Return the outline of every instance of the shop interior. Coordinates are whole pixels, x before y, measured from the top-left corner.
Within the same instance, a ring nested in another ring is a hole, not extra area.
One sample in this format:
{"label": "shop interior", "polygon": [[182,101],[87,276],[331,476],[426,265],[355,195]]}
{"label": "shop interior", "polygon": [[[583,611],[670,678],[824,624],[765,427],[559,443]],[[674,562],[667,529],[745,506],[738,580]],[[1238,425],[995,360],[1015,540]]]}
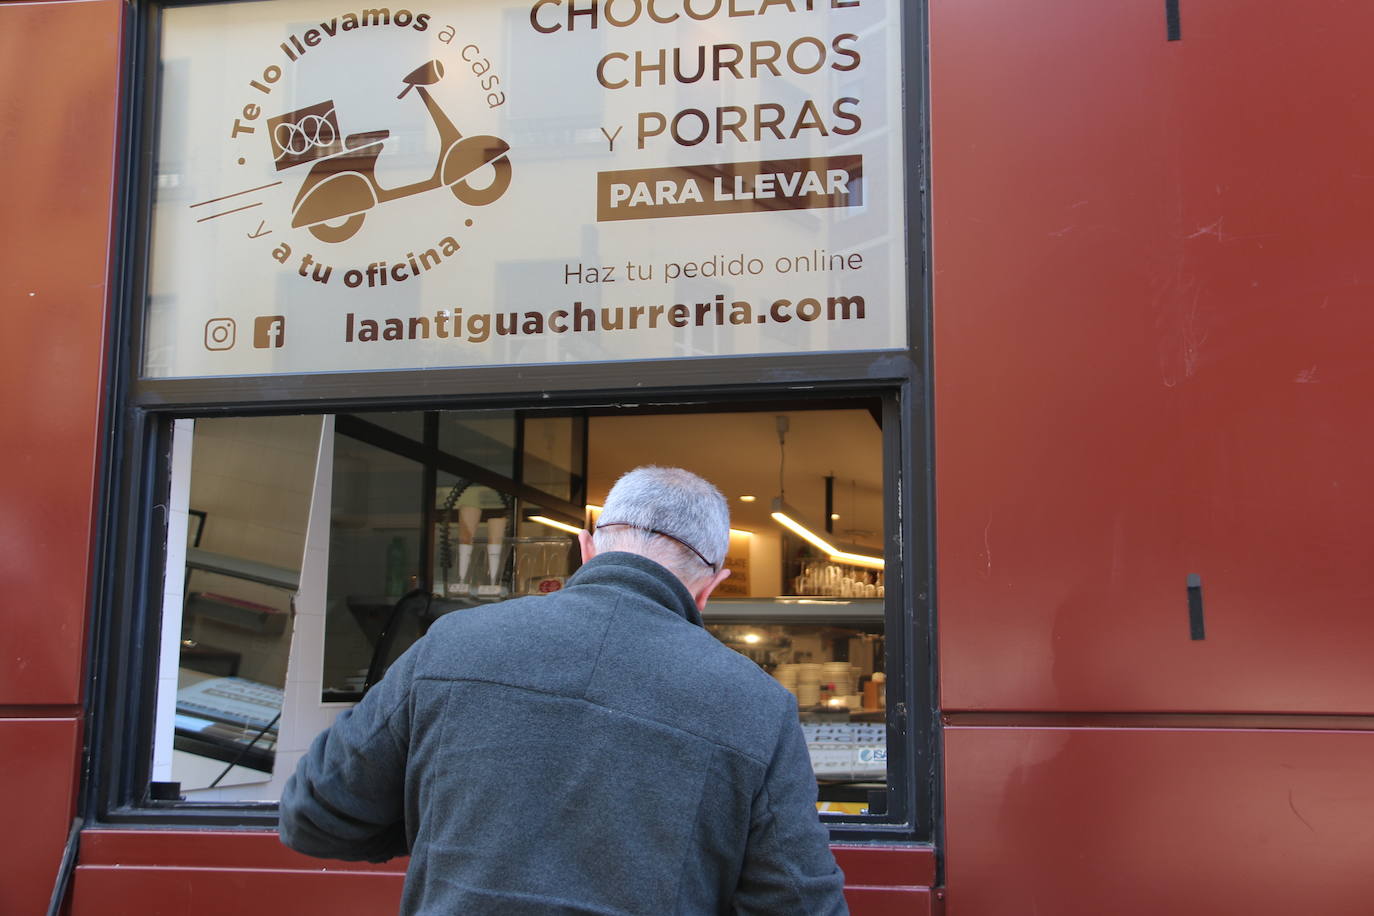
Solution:
{"label": "shop interior", "polygon": [[732,522],[727,579],[707,606],[706,627],[723,642],[756,662],[795,696],[820,786],[821,810],[844,815],[881,814],[886,776],[884,518],[885,514],[882,412],[876,398],[735,407],[724,405],[540,411],[421,411],[290,417],[217,418],[177,421],[174,436],[154,782],[189,800],[272,800],[311,738],[363,695],[394,660],[444,614],[511,597],[545,595],[563,588],[579,563],[575,532],[596,520],[601,502],[619,474],[644,463],[683,466],[713,481],[729,500]]}

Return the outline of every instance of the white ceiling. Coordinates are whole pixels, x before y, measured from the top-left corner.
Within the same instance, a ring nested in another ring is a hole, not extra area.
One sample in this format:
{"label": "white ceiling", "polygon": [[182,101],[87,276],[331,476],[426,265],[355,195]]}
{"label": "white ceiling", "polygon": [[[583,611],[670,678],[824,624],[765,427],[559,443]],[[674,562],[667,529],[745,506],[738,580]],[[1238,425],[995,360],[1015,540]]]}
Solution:
{"label": "white ceiling", "polygon": [[[775,411],[758,413],[622,415],[591,418],[589,433],[589,501],[599,505],[618,475],[645,463],[684,467],[712,481],[729,498],[733,525],[750,531],[777,526],[769,517],[771,499],[779,493],[779,448]],[[824,529],[824,477],[834,475],[835,540],[880,548],[883,516],[881,430],[867,409],[786,412],[789,424],[785,449],[785,497],[818,530]],[[758,499],[751,504],[738,500],[740,495],[754,495]]]}

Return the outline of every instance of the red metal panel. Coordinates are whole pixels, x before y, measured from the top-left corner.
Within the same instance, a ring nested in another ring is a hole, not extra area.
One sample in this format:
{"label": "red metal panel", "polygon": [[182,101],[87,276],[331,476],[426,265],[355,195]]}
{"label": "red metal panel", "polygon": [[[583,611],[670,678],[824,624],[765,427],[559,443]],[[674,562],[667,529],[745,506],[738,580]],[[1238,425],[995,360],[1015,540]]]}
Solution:
{"label": "red metal panel", "polygon": [[[181,913],[194,911],[216,914],[228,895],[252,892],[258,916],[298,912],[301,899],[345,900],[344,913],[395,909],[407,863],[404,859],[378,864],[336,862],[309,858],[282,847],[274,833],[257,831],[206,831],[93,829],[83,832],[79,865],[74,883],[73,916],[111,912]],[[844,845],[834,847],[837,860],[846,875],[846,893],[855,916],[874,916],[930,914],[936,858],[929,846],[870,846]]]}
{"label": "red metal panel", "polygon": [[2,914],[44,913],[51,895],[60,859],[72,821],[81,729],[79,719],[0,719],[0,772],[3,776],[5,830],[0,831],[0,907]]}
{"label": "red metal panel", "polygon": [[1241,913],[1254,916],[1320,913],[1324,916],[1366,916],[1374,893],[1374,732],[1153,730],[1145,729],[948,728],[945,732],[947,807],[946,879],[950,913],[959,916],[1016,913],[1092,914]]}
{"label": "red metal panel", "polygon": [[115,0],[88,2],[0,4],[0,135],[8,171],[0,217],[0,308],[5,316],[0,341],[0,421],[6,441],[0,455],[0,612],[7,624],[0,660],[0,704],[70,704],[79,703],[99,428],[117,97],[121,4]]}
{"label": "red metal panel", "polygon": [[[227,869],[147,868],[120,868],[105,866],[82,866],[72,901],[71,916],[138,913],[147,916],[183,916],[190,912],[203,916],[242,916],[248,900],[255,916],[298,916],[307,900],[309,913],[392,913],[398,905],[403,879],[401,875],[373,872],[290,872]],[[846,887],[846,897],[855,916],[931,916],[931,891],[925,888]]]}
{"label": "red metal panel", "polygon": [[409,859],[398,859],[383,863],[345,862],[312,858],[295,852],[282,845],[276,832],[237,830],[179,830],[162,829],[90,829],[82,833],[80,866],[131,868],[154,867],[174,867],[188,870],[226,868],[238,870],[288,870],[373,872],[403,875]]}
{"label": "red metal panel", "polygon": [[337,914],[379,914],[397,911],[404,875],[361,871],[320,872],[161,867],[135,868],[80,866],[71,904],[71,916],[123,916],[134,913],[144,916],[242,916],[246,911],[254,916],[297,916],[302,913]]}
{"label": "red metal panel", "polygon": [[[237,830],[220,832],[200,830],[94,828],[82,833],[81,861],[83,865],[130,867],[140,866],[227,867],[254,869],[332,869],[404,873],[408,863],[404,858],[381,864],[332,862],[304,856],[281,845],[275,832]],[[832,846],[837,861],[850,884],[872,886],[932,886],[935,876],[935,853],[933,847],[924,845],[844,845]]]}
{"label": "red metal panel", "polygon": [[935,883],[936,863],[934,848],[929,846],[832,845],[837,863],[845,874],[847,885],[910,887],[914,886],[931,887]]}
{"label": "red metal panel", "polygon": [[[1374,31],[1374,5],[1318,0],[1297,7],[1279,0],[1226,0],[1181,4],[1182,41],[1166,42],[1165,5],[1155,0],[1102,3],[932,0],[930,7],[936,430],[942,693],[946,709],[1374,712],[1374,566],[1367,553],[1374,540],[1374,426],[1366,421],[1374,383],[1367,341],[1374,339],[1374,273],[1374,83],[1368,79],[1366,36]],[[1190,642],[1185,587],[1188,573],[1202,574],[1208,639]]]}
{"label": "red metal panel", "polygon": [[928,888],[902,888],[853,886],[846,885],[844,893],[852,916],[931,916],[934,912],[933,891]]}

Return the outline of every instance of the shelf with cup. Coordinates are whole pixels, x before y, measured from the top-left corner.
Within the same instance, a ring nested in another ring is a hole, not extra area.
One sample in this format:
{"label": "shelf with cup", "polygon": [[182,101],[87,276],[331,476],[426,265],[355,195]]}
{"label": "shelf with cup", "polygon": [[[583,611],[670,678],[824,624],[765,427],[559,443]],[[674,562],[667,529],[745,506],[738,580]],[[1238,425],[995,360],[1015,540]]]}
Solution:
{"label": "shelf with cup", "polygon": [[828,559],[809,558],[797,561],[797,572],[791,583],[796,594],[802,596],[871,599],[885,597],[884,572]]}
{"label": "shelf with cup", "polygon": [[454,598],[467,595],[486,600],[497,600],[508,597],[545,594],[560,590],[571,572],[576,543],[572,537],[558,535],[505,537],[500,539],[495,553],[487,551],[491,543],[485,532],[478,531],[469,542],[437,542],[433,576],[433,593],[445,597]]}

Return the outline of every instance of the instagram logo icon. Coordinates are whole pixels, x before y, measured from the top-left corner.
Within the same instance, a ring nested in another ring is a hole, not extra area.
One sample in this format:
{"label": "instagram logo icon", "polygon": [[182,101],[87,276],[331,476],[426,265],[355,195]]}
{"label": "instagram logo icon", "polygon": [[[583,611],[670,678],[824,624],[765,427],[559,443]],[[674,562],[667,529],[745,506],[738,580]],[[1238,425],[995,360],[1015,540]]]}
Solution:
{"label": "instagram logo icon", "polygon": [[236,341],[236,322],[231,318],[212,318],[206,322],[204,330],[204,345],[207,350],[216,351],[232,349]]}

